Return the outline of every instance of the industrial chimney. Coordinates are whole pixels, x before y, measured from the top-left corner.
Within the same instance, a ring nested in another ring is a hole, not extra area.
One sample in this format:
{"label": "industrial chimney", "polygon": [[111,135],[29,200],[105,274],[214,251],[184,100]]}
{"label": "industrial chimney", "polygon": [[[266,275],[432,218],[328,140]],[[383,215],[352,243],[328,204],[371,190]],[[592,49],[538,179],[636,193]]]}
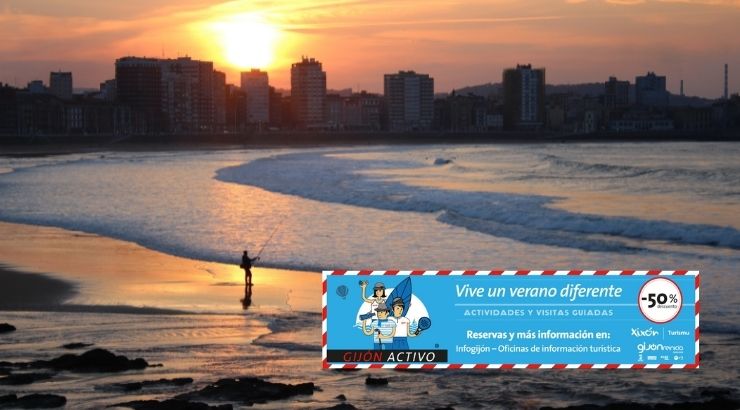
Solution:
{"label": "industrial chimney", "polygon": [[729,96],[728,95],[728,64],[725,64],[724,67],[724,99],[727,100]]}

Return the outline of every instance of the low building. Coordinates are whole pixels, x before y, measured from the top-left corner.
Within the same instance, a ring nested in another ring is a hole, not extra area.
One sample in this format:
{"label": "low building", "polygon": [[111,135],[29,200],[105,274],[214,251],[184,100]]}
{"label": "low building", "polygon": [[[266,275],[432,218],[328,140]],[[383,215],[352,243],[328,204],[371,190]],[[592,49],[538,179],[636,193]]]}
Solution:
{"label": "low building", "polygon": [[487,121],[487,112],[488,104],[485,98],[481,96],[471,94],[467,95],[458,95],[454,91],[447,98],[435,100],[435,129],[446,131],[459,132],[481,132],[489,129]]}
{"label": "low building", "polygon": [[343,123],[344,129],[351,130],[376,131],[381,129],[381,112],[382,98],[380,95],[361,91],[362,92],[352,94],[344,99],[343,110]]}
{"label": "low building", "polygon": [[674,123],[672,119],[663,114],[659,113],[641,110],[626,111],[619,119],[611,119],[608,124],[608,130],[615,132],[640,132],[663,131],[669,131],[674,130]]}
{"label": "low building", "polygon": [[676,130],[695,131],[709,130],[715,128],[715,124],[713,120],[713,112],[712,107],[681,107],[672,110],[672,117]]}

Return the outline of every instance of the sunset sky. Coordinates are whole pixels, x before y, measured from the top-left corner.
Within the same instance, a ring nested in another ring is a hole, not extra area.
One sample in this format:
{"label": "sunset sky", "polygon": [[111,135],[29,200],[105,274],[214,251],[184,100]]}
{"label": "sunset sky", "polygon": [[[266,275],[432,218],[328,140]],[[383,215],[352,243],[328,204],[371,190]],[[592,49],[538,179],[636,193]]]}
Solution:
{"label": "sunset sky", "polygon": [[73,71],[75,87],[96,87],[102,81],[114,77],[114,59],[128,55],[172,58],[185,55],[214,62],[217,69],[227,72],[227,81],[238,84],[238,72],[253,65],[269,70],[271,84],[281,88],[290,88],[289,65],[305,54],[323,61],[329,88],[348,88],[382,91],[382,74],[409,68],[435,77],[435,92],[490,82],[500,82],[502,69],[522,62],[546,67],[548,83],[600,82],[612,75],[634,82],[634,77],[651,70],[668,76],[668,88],[678,93],[680,79],[684,79],[686,94],[717,98],[723,91],[723,63],[730,63],[730,92],[738,92],[740,81],[740,0],[613,0],[447,1],[387,0],[353,1],[129,0],[112,2],[95,0],[0,0],[0,81],[23,86],[32,79],[49,80],[49,70]]}

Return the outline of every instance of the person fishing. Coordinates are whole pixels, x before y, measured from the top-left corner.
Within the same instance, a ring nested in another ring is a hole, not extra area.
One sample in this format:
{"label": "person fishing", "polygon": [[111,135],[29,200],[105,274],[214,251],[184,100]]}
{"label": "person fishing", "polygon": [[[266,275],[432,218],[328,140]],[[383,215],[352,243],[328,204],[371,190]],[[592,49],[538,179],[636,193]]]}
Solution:
{"label": "person fishing", "polygon": [[261,258],[258,256],[254,258],[250,258],[247,250],[244,250],[242,257],[242,261],[240,266],[245,272],[245,285],[252,285],[252,274],[251,269],[254,263]]}
{"label": "person fishing", "polygon": [[245,272],[245,286],[252,286],[252,274],[251,269],[255,261],[260,260],[260,256],[270,242],[273,238],[275,234],[283,223],[285,219],[284,216],[279,223],[275,226],[270,235],[260,249],[255,258],[250,258],[247,250],[244,250],[242,257],[242,261],[240,266]]}

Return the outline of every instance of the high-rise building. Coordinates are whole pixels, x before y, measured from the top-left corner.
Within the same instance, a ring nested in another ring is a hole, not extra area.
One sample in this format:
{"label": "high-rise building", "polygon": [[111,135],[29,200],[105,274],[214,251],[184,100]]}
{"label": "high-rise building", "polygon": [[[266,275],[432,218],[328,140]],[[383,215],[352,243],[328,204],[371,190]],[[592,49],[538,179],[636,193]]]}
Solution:
{"label": "high-rise building", "polygon": [[243,131],[246,125],[246,96],[240,87],[230,84],[225,87],[226,99],[226,106],[225,110],[226,124],[226,128],[234,132]]}
{"label": "high-rise building", "polygon": [[225,98],[222,84],[225,80],[225,74],[214,71],[212,62],[194,60],[188,57],[173,59],[164,59],[129,57],[116,60],[116,92],[119,101],[131,107],[134,132],[141,133],[163,132],[180,133],[212,132],[221,128],[225,118],[224,108]]}
{"label": "high-rise building", "polygon": [[308,58],[304,57],[301,62],[294,63],[291,68],[291,98],[292,118],[298,128],[308,129],[309,128],[324,128],[324,106],[326,94],[326,73],[323,71],[321,63],[313,58]]}
{"label": "high-rise building", "polygon": [[630,85],[629,81],[621,81],[614,77],[610,77],[609,81],[605,82],[605,91],[604,104],[606,108],[619,108],[626,107],[629,103],[629,91]]}
{"label": "high-rise building", "polygon": [[268,73],[257,69],[241,73],[241,89],[246,93],[247,101],[247,122],[253,124],[267,124],[270,120],[270,90]]}
{"label": "high-rise building", "polygon": [[504,129],[529,129],[542,127],[545,122],[545,68],[533,69],[531,65],[527,64],[504,70],[503,75],[504,110]]}
{"label": "high-rise building", "polygon": [[384,92],[388,125],[388,129],[392,131],[427,130],[431,128],[434,114],[434,80],[427,74],[418,74],[413,71],[400,71],[395,74],[385,74],[384,79]]}
{"label": "high-rise building", "polygon": [[[198,131],[203,132],[213,131],[216,123],[216,108],[214,92],[216,88],[214,85],[214,73],[213,62],[207,61],[197,61],[198,65],[198,112],[199,116]],[[224,80],[225,83],[225,75]]]}
{"label": "high-rise building", "polygon": [[49,90],[51,94],[56,96],[62,99],[71,99],[73,92],[73,81],[71,72],[63,72],[60,71],[56,72],[51,72],[50,75]]}
{"label": "high-rise building", "polygon": [[226,76],[224,72],[213,70],[212,74],[213,76],[212,84],[213,88],[214,126],[214,131],[224,131],[226,124]]}
{"label": "high-rise building", "polygon": [[162,82],[162,107],[167,119],[167,128],[170,132],[185,133],[211,131],[214,126],[215,113],[213,80],[214,76],[213,63],[204,61],[194,60],[189,57],[181,57],[176,59],[166,59],[158,60],[161,66]]}
{"label": "high-rise building", "polygon": [[165,131],[165,123],[162,108],[163,104],[162,91],[162,69],[160,60],[151,58],[125,57],[116,60],[115,66],[117,95],[118,101],[130,107],[131,117],[131,130],[135,133],[153,133]]}
{"label": "high-rise building", "polygon": [[279,128],[283,126],[284,121],[283,114],[283,97],[281,93],[277,91],[274,87],[269,87],[269,101],[270,105],[269,112],[269,123],[271,127]]}
{"label": "high-rise building", "polygon": [[644,76],[637,76],[635,82],[636,101],[637,105],[645,107],[667,107],[669,103],[669,94],[666,88],[666,77],[657,75],[653,72],[649,72]]}

